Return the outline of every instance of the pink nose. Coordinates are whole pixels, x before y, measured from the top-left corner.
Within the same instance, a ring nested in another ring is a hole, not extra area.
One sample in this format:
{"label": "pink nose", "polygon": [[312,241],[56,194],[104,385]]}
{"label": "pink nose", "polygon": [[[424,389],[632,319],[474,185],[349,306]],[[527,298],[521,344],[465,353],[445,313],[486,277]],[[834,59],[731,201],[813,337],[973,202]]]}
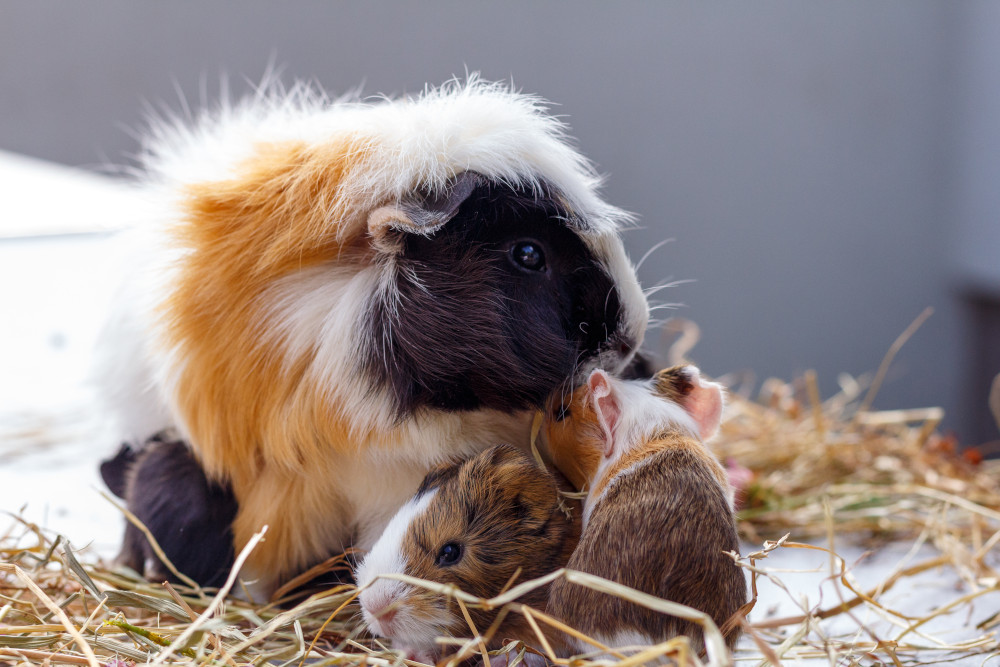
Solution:
{"label": "pink nose", "polygon": [[397,601],[390,596],[386,597],[370,597],[362,596],[361,603],[362,609],[375,620],[383,635],[390,635],[392,622],[397,614]]}

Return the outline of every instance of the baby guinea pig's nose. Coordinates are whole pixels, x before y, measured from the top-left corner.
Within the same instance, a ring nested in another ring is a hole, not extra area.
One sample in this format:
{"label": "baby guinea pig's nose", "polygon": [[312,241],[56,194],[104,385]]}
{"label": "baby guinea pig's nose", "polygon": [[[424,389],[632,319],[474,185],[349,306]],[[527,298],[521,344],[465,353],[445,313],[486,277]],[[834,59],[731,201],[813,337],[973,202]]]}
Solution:
{"label": "baby guinea pig's nose", "polygon": [[382,591],[377,591],[373,589],[367,589],[360,594],[359,599],[363,614],[369,624],[376,633],[385,636],[392,635],[391,628],[392,622],[396,615],[398,610],[397,604],[398,600],[391,595],[387,595]]}

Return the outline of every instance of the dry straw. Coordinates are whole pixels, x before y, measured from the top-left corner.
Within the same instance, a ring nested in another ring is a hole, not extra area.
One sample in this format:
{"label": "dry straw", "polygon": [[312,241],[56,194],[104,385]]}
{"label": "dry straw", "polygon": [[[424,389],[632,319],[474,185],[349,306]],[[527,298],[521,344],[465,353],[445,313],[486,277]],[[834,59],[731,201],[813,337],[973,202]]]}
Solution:
{"label": "dry straw", "polygon": [[[1000,463],[957,451],[954,441],[936,430],[943,413],[937,408],[873,413],[870,408],[879,381],[840,377],[841,392],[823,401],[813,373],[795,382],[766,381],[755,399],[734,391],[715,451],[728,463],[742,490],[741,530],[746,541],[763,546],[738,559],[751,581],[753,597],[747,618],[733,618],[728,625],[742,625],[745,638],[733,656],[726,651],[719,628],[701,613],[584,574],[561,571],[531,582],[521,582],[493,600],[478,599],[446,585],[406,580],[452,597],[470,623],[466,637],[441,638],[448,664],[470,659],[494,666],[499,658],[514,666],[529,652],[552,656],[543,635],[552,628],[572,634],[594,648],[592,653],[556,663],[577,666],[663,662],[694,665],[779,664],[813,658],[820,664],[1000,664],[1000,545]],[[201,665],[414,665],[364,633],[352,586],[328,586],[297,602],[286,594],[310,577],[344,565],[344,558],[333,558],[278,594],[280,600],[257,604],[226,594],[239,583],[232,576],[220,592],[152,583],[74,550],[63,539],[15,517],[0,538],[0,664],[115,665],[134,663]],[[630,651],[614,651],[516,600],[526,591],[559,576],[703,624],[708,651],[696,654],[684,637]],[[467,608],[479,605],[524,615],[540,636],[533,649],[513,641],[490,657],[481,655],[495,628],[473,628]],[[914,547],[901,564],[876,583],[862,587],[855,581],[853,564],[838,556],[833,547],[854,542],[878,551],[905,541]],[[826,564],[826,594],[785,584],[790,574],[768,564],[792,549],[815,551]],[[936,604],[918,616],[910,609],[893,609],[892,592],[919,585],[929,572],[950,580],[953,586],[935,590]],[[778,617],[767,612],[780,598],[797,603],[797,613]]]}

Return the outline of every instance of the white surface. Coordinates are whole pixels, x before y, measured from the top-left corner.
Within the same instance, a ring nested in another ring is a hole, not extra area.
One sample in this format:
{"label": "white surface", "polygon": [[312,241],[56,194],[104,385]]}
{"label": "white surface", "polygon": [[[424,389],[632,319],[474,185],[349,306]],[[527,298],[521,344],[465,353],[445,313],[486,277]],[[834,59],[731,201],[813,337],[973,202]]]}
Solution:
{"label": "white surface", "polygon": [[67,535],[77,547],[93,542],[105,554],[113,554],[122,529],[120,514],[95,491],[103,486],[97,473],[97,461],[113,452],[116,444],[101,437],[101,422],[85,380],[90,360],[90,350],[99,330],[109,291],[106,282],[110,244],[106,236],[82,236],[0,240],[0,510],[14,512],[25,506],[25,517]]}
{"label": "white surface", "polygon": [[0,150],[0,238],[8,238],[107,231],[121,229],[141,217],[144,205],[141,196],[135,191],[114,180],[92,173]]}
{"label": "white surface", "polygon": [[[110,234],[86,233],[89,224],[81,214],[71,236],[37,236],[38,227],[21,228],[31,238],[0,238],[0,510],[15,513],[23,509],[26,518],[67,536],[76,547],[92,545],[98,554],[110,556],[116,552],[124,523],[117,510],[98,494],[103,487],[97,472],[97,463],[114,452],[118,445],[102,434],[102,422],[85,381],[90,361],[90,350],[99,333],[115,270],[114,247]],[[790,588],[787,593],[762,580],[760,599],[751,620],[795,615],[808,608],[826,608],[852,595],[844,590],[839,595],[829,577],[829,556],[815,551],[781,549],[759,565],[764,567],[806,571],[779,575]],[[916,615],[960,596],[959,580],[952,572],[932,571],[894,588],[881,599],[889,606]],[[876,584],[897,568],[929,557],[929,548],[907,557],[907,544],[891,547],[854,565],[864,551],[845,542],[837,544],[863,589]],[[970,611],[965,607],[921,629],[948,641],[980,634],[973,625],[1000,609],[1000,593],[994,592],[978,600]],[[94,199],[87,199],[87,187],[77,192],[74,207],[100,206],[122,220],[133,214],[136,201],[133,193],[109,181],[94,189]],[[902,630],[859,607],[854,616],[878,629],[878,639],[894,639]],[[849,633],[857,626],[848,619],[837,619],[820,627],[825,635]],[[44,181],[49,171],[36,165],[21,174]],[[0,175],[20,163],[0,153]],[[980,657],[949,664],[982,665]],[[64,176],[65,168],[52,168],[54,182]],[[44,190],[44,183],[37,183],[34,191]],[[799,664],[793,657],[784,664]]]}

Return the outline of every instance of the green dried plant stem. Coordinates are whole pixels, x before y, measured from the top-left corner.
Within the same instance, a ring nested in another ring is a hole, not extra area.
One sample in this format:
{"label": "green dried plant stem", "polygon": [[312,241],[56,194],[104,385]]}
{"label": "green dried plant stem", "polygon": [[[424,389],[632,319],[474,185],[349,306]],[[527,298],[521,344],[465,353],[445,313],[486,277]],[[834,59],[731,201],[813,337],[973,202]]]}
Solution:
{"label": "green dried plant stem", "polygon": [[[165,647],[169,646],[171,642],[161,635],[145,628],[133,625],[121,619],[113,619],[105,620],[103,624],[117,627],[126,631],[143,637],[153,642],[158,645]],[[182,649],[178,652],[186,657],[193,658],[197,657],[193,649]]]}

